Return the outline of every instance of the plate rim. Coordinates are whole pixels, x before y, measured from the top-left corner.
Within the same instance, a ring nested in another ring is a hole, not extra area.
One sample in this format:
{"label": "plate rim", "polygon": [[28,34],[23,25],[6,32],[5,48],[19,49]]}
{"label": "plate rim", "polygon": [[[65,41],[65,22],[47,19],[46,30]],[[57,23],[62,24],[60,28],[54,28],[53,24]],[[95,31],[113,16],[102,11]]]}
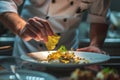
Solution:
{"label": "plate rim", "polygon": [[[47,67],[77,67],[90,65],[95,64],[100,64],[105,62],[109,60],[110,59],[110,55],[103,54],[99,53],[91,52],[87,52],[79,51],[81,52],[77,51],[72,51],[75,52],[80,52],[78,53],[82,52],[84,55],[84,53],[97,54],[101,55],[106,56],[106,59],[104,61],[102,60],[98,62],[91,63],[85,64],[61,64],[63,63],[59,64],[55,63],[50,64],[46,63],[39,63],[41,62],[38,63],[38,61],[26,55],[21,55],[20,58],[25,61],[27,61],[31,63],[39,64],[39,65]],[[23,57],[28,57],[32,59],[33,60],[35,61],[30,61],[26,59],[23,59]],[[47,52],[49,51],[40,51],[38,52],[34,52],[34,53]]]}

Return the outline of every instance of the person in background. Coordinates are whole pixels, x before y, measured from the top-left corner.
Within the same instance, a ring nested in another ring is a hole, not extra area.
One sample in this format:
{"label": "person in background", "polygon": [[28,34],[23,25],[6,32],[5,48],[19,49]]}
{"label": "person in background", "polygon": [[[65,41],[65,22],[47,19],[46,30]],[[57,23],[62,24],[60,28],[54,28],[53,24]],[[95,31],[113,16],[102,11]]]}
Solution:
{"label": "person in background", "polygon": [[[108,28],[108,24],[106,18],[107,13],[109,8],[110,2],[110,0],[25,0],[22,11],[21,10],[21,15],[17,13],[19,8],[18,8],[22,3],[23,5],[23,0],[0,0],[0,22],[2,23],[13,32],[16,36],[14,47],[13,56],[19,57],[22,55],[32,52],[42,51],[47,50],[47,49],[44,43],[48,41],[48,35],[54,35],[54,33],[61,36],[59,43],[56,46],[55,50],[59,48],[61,45],[65,45],[68,50],[70,50],[72,48],[79,51],[86,51],[102,53],[104,52],[101,49],[102,46],[107,33]],[[90,45],[83,48],[79,48],[80,36],[80,32],[78,28],[80,24],[82,17],[85,11],[88,11],[87,22],[89,22],[91,27],[90,28]]]}

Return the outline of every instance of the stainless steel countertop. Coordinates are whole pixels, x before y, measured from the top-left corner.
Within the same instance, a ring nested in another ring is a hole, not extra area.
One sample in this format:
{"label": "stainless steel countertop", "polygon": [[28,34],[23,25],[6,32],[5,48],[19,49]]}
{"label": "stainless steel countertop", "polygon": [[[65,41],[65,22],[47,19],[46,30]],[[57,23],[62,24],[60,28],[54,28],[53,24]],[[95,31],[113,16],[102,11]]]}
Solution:
{"label": "stainless steel countertop", "polygon": [[14,42],[15,38],[13,37],[0,37],[0,42]]}
{"label": "stainless steel countertop", "polygon": [[[106,43],[120,43],[120,39],[118,38],[115,39],[107,38],[105,40]],[[88,39],[80,39],[81,42],[90,42],[90,40]]]}

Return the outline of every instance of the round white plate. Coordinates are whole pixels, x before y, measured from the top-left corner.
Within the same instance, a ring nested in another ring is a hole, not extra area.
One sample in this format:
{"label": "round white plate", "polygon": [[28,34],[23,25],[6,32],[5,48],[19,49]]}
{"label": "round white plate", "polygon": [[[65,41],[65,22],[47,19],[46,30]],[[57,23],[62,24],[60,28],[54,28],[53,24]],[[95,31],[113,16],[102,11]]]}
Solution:
{"label": "round white plate", "polygon": [[[20,75],[22,79],[23,80],[57,80],[56,77],[53,76],[49,74],[42,72],[35,71],[25,70],[17,70],[17,71]],[[1,71],[0,72],[0,80],[16,80],[15,77],[12,72],[9,72],[5,70]]]}
{"label": "round white plate", "polygon": [[37,58],[38,60],[38,58],[42,60],[42,59],[46,59],[48,55],[52,53],[52,52],[56,52],[54,51],[43,51],[39,52],[29,53],[29,55],[22,55],[21,58],[23,60],[34,63],[38,64],[42,66],[51,67],[75,67],[88,65],[101,63],[106,61],[110,59],[110,56],[108,55],[97,53],[89,52],[85,52],[71,51],[74,52],[75,56],[77,56],[81,58],[84,58],[90,62],[88,63],[86,63],[72,64],[73,63],[69,64],[55,63],[46,63],[38,61],[34,58]]}

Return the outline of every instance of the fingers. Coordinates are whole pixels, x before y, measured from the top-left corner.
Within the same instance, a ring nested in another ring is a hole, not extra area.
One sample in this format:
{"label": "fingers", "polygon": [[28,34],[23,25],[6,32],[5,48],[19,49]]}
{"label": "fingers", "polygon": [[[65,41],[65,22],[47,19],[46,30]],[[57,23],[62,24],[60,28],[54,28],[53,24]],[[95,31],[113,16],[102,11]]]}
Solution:
{"label": "fingers", "polygon": [[27,34],[33,39],[37,41],[43,40],[43,38],[41,36],[40,31],[32,26],[32,25],[29,24],[25,27],[27,28],[29,32],[25,33]]}
{"label": "fingers", "polygon": [[90,46],[86,47],[77,49],[77,51],[82,51],[89,52],[93,52],[97,53],[106,54],[106,52],[102,50],[97,47],[93,46]]}
{"label": "fingers", "polygon": [[[31,29],[27,27],[31,27],[31,25],[27,23],[24,28],[21,31],[18,31],[19,32],[19,35],[23,40],[28,41],[30,40],[33,39],[37,41],[40,40],[40,39],[38,39],[37,35],[34,33],[34,31],[31,31]],[[42,39],[41,39],[42,40]]]}
{"label": "fingers", "polygon": [[76,50],[78,51],[88,51],[88,48],[86,46],[85,48],[80,48]]}
{"label": "fingers", "polygon": [[104,51],[101,51],[101,53],[106,55],[108,54]]}
{"label": "fingers", "polygon": [[26,41],[27,41],[31,40],[34,35],[35,37],[35,34],[32,34],[30,30],[27,28],[28,24],[26,24],[26,26],[19,32],[19,36]]}
{"label": "fingers", "polygon": [[40,23],[34,20],[35,19],[31,19],[28,21],[30,25],[29,25],[28,29],[29,28],[33,33],[34,34],[36,35],[32,37],[35,38],[37,40],[42,40],[46,37],[43,37],[48,35],[45,33],[45,31],[44,26]]}
{"label": "fingers", "polygon": [[28,27],[35,35],[36,33],[36,37],[34,37],[38,40],[44,40],[45,42],[48,41],[48,35],[53,35],[53,32],[51,28],[50,27],[50,26],[46,20],[38,18],[39,17],[35,17],[30,19],[29,18],[28,22],[31,26],[32,27]]}
{"label": "fingers", "polygon": [[50,34],[50,36],[54,34],[51,28],[50,27],[49,23],[45,20],[37,17],[33,17],[35,18],[31,18],[27,21],[29,22],[25,24],[27,25],[21,30],[23,31],[20,31],[20,35],[23,39],[27,41],[33,39],[37,41],[43,40],[41,41],[47,42],[48,41],[48,37]]}
{"label": "fingers", "polygon": [[46,20],[36,17],[33,18],[35,19],[39,22],[41,22],[44,26],[47,32],[47,34],[51,36],[54,35],[54,34],[49,24]]}

